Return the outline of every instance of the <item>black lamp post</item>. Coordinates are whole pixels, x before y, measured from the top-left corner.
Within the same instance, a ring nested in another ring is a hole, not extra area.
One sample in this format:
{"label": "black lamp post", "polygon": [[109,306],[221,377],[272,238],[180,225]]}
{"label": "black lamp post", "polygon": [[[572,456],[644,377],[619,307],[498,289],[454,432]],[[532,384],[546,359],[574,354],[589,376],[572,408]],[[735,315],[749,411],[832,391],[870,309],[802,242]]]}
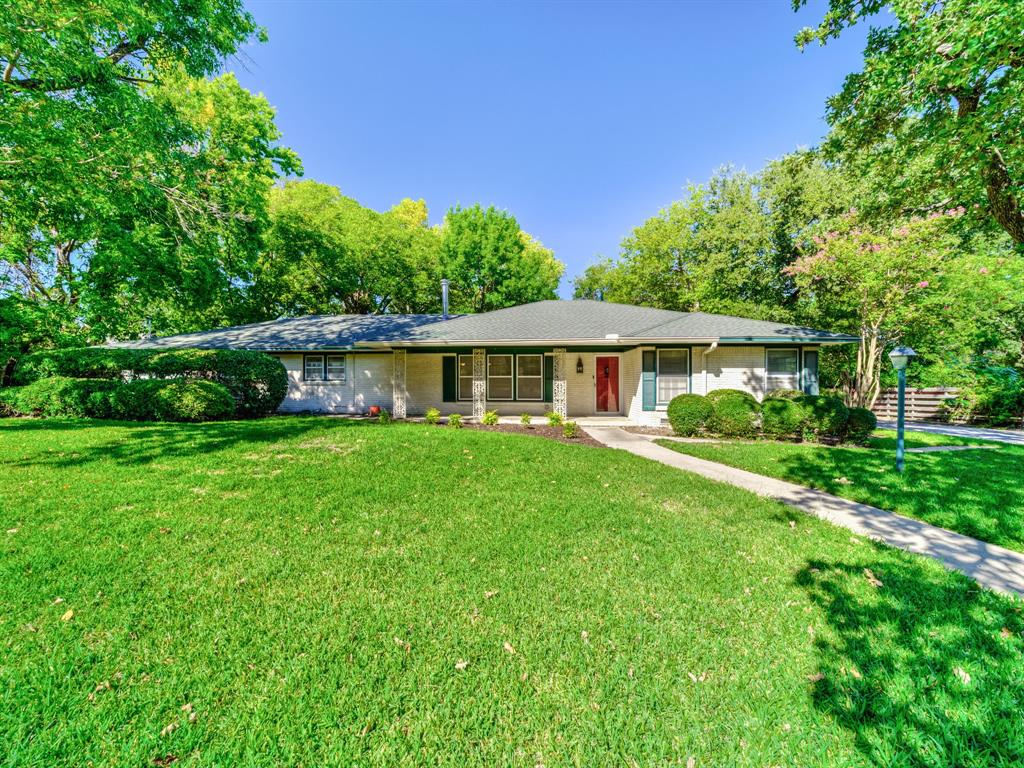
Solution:
{"label": "black lamp post", "polygon": [[904,472],[904,409],[905,399],[906,369],[910,359],[916,356],[916,352],[910,347],[898,347],[889,352],[889,357],[898,375],[897,426],[896,470],[900,472]]}

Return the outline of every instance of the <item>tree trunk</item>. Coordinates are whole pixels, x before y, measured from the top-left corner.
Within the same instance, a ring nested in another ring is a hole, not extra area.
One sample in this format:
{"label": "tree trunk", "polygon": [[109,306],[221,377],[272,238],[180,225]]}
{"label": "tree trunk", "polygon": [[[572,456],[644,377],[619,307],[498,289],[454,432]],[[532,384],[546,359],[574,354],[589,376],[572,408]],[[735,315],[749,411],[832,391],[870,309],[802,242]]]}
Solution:
{"label": "tree trunk", "polygon": [[1010,236],[1016,245],[1020,246],[1024,245],[1024,213],[1019,202],[1013,193],[1013,183],[999,149],[993,149],[988,163],[982,173],[990,208],[993,216],[999,224]]}

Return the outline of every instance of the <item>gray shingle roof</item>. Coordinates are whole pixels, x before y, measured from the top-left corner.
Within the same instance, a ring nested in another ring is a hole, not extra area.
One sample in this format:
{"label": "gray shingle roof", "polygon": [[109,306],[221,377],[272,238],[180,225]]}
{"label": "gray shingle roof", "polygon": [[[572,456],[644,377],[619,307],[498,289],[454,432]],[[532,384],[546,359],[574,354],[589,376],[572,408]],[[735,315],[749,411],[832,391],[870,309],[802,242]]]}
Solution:
{"label": "gray shingle roof", "polygon": [[697,312],[689,313],[589,300],[560,301],[552,299],[479,314],[455,316],[443,321],[438,315],[322,315],[291,318],[170,337],[116,343],[116,346],[139,348],[229,348],[271,351],[293,351],[323,349],[349,349],[363,346],[448,345],[532,342],[558,344],[588,343],[623,344],[657,341],[703,341],[781,343],[794,341],[823,342],[857,341],[856,337],[791,325]]}
{"label": "gray shingle roof", "polygon": [[293,351],[319,349],[349,349],[361,342],[405,336],[421,325],[434,323],[441,319],[441,315],[311,315],[294,318],[287,318],[208,331],[126,342],[114,342],[109,346],[152,349],[156,348],[245,349],[268,351]]}

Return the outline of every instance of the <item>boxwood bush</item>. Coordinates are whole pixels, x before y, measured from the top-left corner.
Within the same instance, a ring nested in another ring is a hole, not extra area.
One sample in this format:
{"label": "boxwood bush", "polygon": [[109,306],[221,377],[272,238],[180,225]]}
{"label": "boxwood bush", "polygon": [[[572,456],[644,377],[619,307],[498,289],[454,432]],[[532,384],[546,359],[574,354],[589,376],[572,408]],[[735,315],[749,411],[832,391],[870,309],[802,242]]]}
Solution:
{"label": "boxwood bush", "polygon": [[761,406],[762,432],[766,437],[774,439],[792,439],[802,437],[807,414],[802,404],[791,399],[780,397],[767,397]]}
{"label": "boxwood bush", "polygon": [[846,429],[846,439],[850,442],[860,445],[865,445],[877,426],[877,418],[874,413],[867,409],[859,407],[849,408]]}
{"label": "boxwood bush", "polygon": [[769,391],[765,396],[765,400],[774,399],[795,400],[805,396],[802,391],[795,389],[780,388]]}
{"label": "boxwood bush", "polygon": [[757,435],[759,424],[760,406],[756,399],[748,392],[731,389],[719,389],[709,393],[705,398],[712,404],[712,413],[709,425],[710,431],[723,436],[736,437],[753,437]]}
{"label": "boxwood bush", "polygon": [[246,350],[149,350],[92,347],[44,351],[26,355],[18,361],[13,374],[13,383],[25,385],[46,377],[61,376],[77,378],[120,379],[129,381],[143,377],[163,379],[185,378],[210,380],[226,387],[236,401],[236,414],[245,417],[263,416],[275,412],[286,394],[288,383],[287,373],[280,361],[261,352]]}
{"label": "boxwood bush", "polygon": [[40,379],[24,386],[0,389],[0,400],[3,404],[2,411],[9,415],[56,417],[64,416],[70,417],[102,416],[102,408],[97,409],[95,404],[100,401],[97,395],[106,395],[118,387],[119,382],[105,379],[89,379],[54,376]]}
{"label": "boxwood bush", "polygon": [[796,401],[803,406],[807,415],[806,429],[815,439],[841,440],[845,434],[849,411],[847,407],[840,398],[829,395],[805,395]]}
{"label": "boxwood bush", "polygon": [[107,418],[122,420],[147,421],[195,422],[219,420],[232,417],[235,412],[235,400],[224,385],[203,379],[141,379],[119,385],[105,396],[105,405],[95,404],[94,410],[105,409]]}
{"label": "boxwood bush", "polygon": [[693,436],[701,433],[707,429],[713,410],[712,403],[702,395],[694,394],[681,394],[672,399],[667,408],[667,417],[675,434],[681,436]]}

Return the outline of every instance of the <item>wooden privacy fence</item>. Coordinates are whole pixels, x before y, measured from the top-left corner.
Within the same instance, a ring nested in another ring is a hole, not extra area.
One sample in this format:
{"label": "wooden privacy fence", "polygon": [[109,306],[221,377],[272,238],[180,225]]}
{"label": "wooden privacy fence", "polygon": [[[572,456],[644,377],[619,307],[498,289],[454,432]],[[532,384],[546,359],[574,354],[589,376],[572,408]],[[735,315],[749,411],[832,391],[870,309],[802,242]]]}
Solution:
{"label": "wooden privacy fence", "polygon": [[[946,411],[944,404],[946,400],[957,395],[957,389],[938,388],[912,389],[908,388],[905,391],[905,416],[907,420],[937,420],[944,419]],[[872,410],[879,419],[896,419],[898,394],[896,388],[882,390]]]}

